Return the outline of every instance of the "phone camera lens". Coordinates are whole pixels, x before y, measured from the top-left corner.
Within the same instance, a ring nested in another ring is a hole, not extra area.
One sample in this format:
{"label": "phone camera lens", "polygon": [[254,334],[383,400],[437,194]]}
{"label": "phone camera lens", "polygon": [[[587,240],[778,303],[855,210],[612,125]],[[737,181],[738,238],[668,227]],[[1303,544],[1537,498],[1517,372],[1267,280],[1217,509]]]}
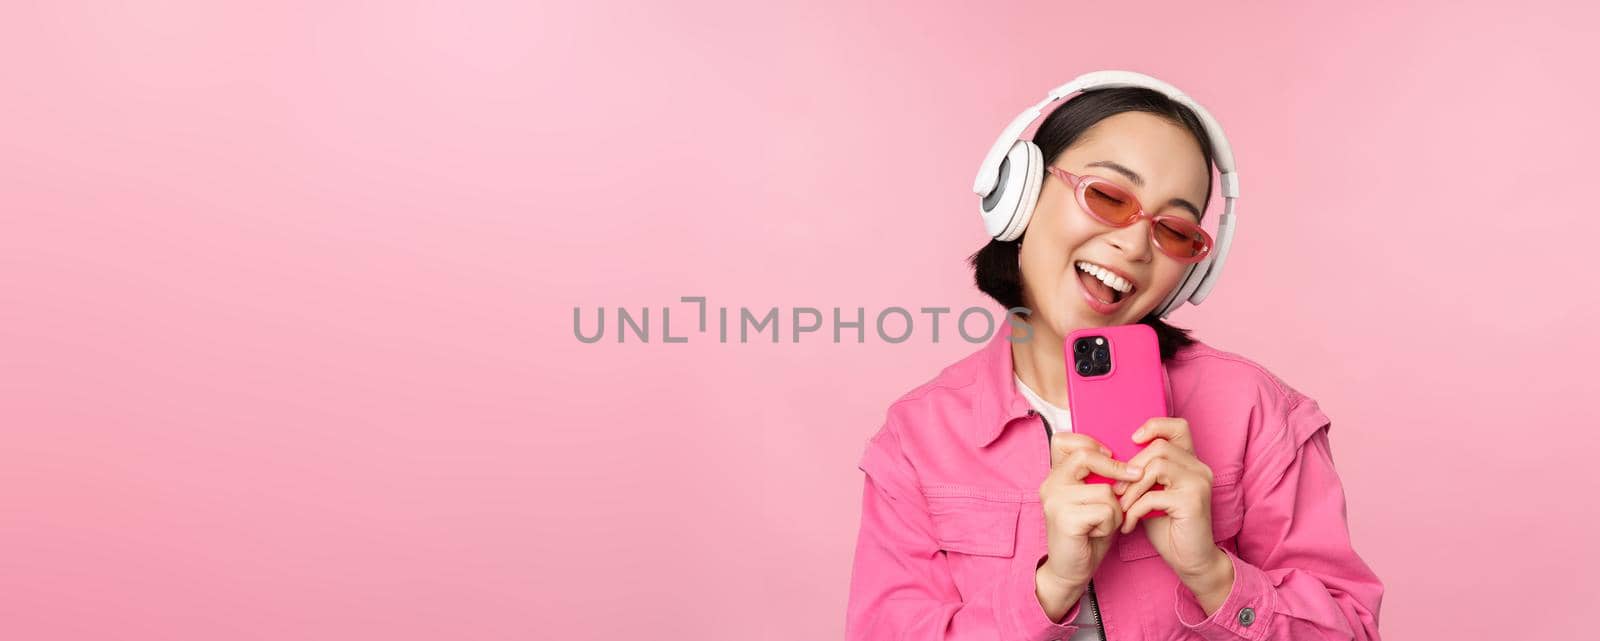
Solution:
{"label": "phone camera lens", "polygon": [[1080,361],[1077,365],[1077,370],[1080,375],[1090,375],[1093,370],[1093,364],[1088,361]]}
{"label": "phone camera lens", "polygon": [[1092,357],[1094,362],[1104,364],[1109,362],[1109,354],[1108,350],[1102,348],[1094,351]]}
{"label": "phone camera lens", "polygon": [[1090,342],[1086,339],[1081,338],[1077,340],[1075,347],[1075,352],[1082,354],[1087,352],[1090,350],[1091,346]]}

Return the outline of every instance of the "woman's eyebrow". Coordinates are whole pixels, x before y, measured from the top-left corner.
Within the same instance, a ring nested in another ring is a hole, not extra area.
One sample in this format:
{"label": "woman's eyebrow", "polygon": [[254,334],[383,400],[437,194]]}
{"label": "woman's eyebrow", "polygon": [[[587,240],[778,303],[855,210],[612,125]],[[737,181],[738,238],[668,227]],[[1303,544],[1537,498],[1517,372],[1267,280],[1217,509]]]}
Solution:
{"label": "woman's eyebrow", "polygon": [[[1102,160],[1089,163],[1088,167],[1105,167],[1122,174],[1136,186],[1143,187],[1145,183],[1142,177],[1136,172],[1118,163],[1108,160]],[[1174,206],[1182,208],[1194,214],[1197,220],[1202,216],[1198,207],[1185,199],[1179,198],[1174,198],[1166,202],[1167,206]]]}
{"label": "woman's eyebrow", "polygon": [[1086,166],[1095,167],[1106,167],[1122,174],[1137,186],[1143,187],[1145,183],[1141,176],[1132,170],[1118,163],[1108,160],[1103,160],[1090,163]]}

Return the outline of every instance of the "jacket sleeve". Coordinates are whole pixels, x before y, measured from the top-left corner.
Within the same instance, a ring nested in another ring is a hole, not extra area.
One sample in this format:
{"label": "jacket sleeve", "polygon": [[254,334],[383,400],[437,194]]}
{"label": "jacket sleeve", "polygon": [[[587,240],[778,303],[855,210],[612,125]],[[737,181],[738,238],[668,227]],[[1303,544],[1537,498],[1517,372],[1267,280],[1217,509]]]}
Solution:
{"label": "jacket sleeve", "polygon": [[[956,588],[913,469],[898,445],[898,438],[887,427],[871,439],[858,467],[865,473],[861,520],[851,576],[846,618],[845,641],[934,641],[938,640],[1045,641],[1069,638],[1080,626],[1050,621],[1036,595],[1034,574],[1045,557],[1015,559],[1007,576],[990,589],[963,596]],[[1075,603],[1062,620],[1070,622],[1077,618],[1081,605]]]}
{"label": "jacket sleeve", "polygon": [[1247,455],[1244,482],[1245,514],[1236,552],[1223,548],[1234,568],[1235,580],[1231,591],[1215,613],[1207,617],[1194,595],[1182,582],[1177,585],[1176,608],[1181,623],[1211,641],[1264,640],[1379,640],[1378,615],[1384,588],[1376,575],[1353,549],[1348,531],[1344,493],[1333,463],[1328,435],[1331,423],[1314,400],[1293,392],[1278,405],[1282,410],[1266,409],[1266,438]]}

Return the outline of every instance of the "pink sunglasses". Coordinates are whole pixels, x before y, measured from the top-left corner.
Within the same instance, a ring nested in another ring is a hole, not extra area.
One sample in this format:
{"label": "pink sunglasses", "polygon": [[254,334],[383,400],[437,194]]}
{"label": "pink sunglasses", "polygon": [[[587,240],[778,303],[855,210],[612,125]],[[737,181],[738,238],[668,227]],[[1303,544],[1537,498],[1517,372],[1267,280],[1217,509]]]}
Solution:
{"label": "pink sunglasses", "polygon": [[1208,255],[1213,246],[1213,238],[1197,224],[1179,216],[1148,214],[1132,194],[1109,180],[1091,175],[1079,176],[1050,165],[1048,171],[1075,189],[1077,200],[1083,210],[1102,223],[1114,227],[1127,227],[1142,218],[1150,218],[1152,222],[1150,235],[1153,243],[1165,254],[1183,263],[1198,263]]}

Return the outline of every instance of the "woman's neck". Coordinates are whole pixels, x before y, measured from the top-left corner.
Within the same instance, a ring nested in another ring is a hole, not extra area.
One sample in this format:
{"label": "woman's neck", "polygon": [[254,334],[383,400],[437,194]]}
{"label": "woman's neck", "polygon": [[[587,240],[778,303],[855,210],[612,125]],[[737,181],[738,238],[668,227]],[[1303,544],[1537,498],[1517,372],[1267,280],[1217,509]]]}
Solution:
{"label": "woman's neck", "polygon": [[[1032,327],[1032,338],[1024,342],[1012,342],[1011,347],[1015,374],[1032,390],[1050,404],[1064,408],[1069,407],[1064,353],[1062,347],[1063,339],[1042,323],[1033,323],[1023,318],[1018,319]],[[1017,328],[1012,335],[1014,339],[1020,341],[1027,336],[1027,329]]]}

